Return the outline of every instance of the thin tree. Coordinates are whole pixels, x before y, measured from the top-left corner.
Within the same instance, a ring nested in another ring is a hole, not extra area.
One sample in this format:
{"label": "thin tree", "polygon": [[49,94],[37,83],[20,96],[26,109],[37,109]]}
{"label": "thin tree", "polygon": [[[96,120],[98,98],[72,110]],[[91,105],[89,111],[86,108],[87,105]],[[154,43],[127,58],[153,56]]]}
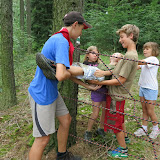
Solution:
{"label": "thin tree", "polygon": [[16,104],[16,98],[15,79],[14,75],[13,56],[13,30],[12,11],[12,0],[1,0],[1,22],[4,22],[2,23],[1,24],[1,62],[2,80],[2,100],[3,108],[11,107],[12,106]]}
{"label": "thin tree", "polygon": [[28,41],[28,53],[31,54],[32,50],[31,34],[31,4],[30,0],[26,0],[26,4],[27,16],[27,27]]}
{"label": "thin tree", "polygon": [[53,9],[53,0],[40,0],[42,1],[37,0],[33,0],[31,1],[32,19],[32,23],[31,27],[32,31],[32,36],[34,39],[34,51],[36,51],[43,47],[44,44],[52,34],[52,29],[53,13],[52,15]]}
{"label": "thin tree", "polygon": [[22,52],[24,51],[24,0],[20,0],[20,27],[21,31],[20,44]]}

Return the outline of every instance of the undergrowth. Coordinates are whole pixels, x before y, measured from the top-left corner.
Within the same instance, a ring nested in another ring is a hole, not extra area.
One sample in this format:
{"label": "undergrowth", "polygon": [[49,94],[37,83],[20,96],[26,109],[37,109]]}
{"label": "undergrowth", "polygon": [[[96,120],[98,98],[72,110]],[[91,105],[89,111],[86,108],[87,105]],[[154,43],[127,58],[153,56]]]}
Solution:
{"label": "undergrowth", "polygon": [[[14,57],[14,61],[16,85],[17,96],[18,100],[18,104],[7,110],[1,110],[0,115],[1,119],[0,120],[0,139],[1,143],[0,148],[0,159],[8,158],[13,160],[26,159],[29,150],[33,143],[34,139],[32,136],[32,125],[31,112],[28,100],[28,91],[27,91],[29,84],[33,78],[35,73],[36,66],[35,59],[35,54],[18,57]],[[107,156],[107,151],[109,147],[113,149],[118,146],[118,144],[112,133],[107,133],[105,138],[103,139],[95,134],[96,129],[97,129],[99,124],[95,123],[93,127],[93,141],[97,144],[88,144],[82,141],[77,141],[77,144],[70,149],[74,152],[84,156],[84,160],[92,160],[114,159]],[[88,119],[82,116],[83,115],[90,117],[92,110],[91,102],[90,97],[90,91],[85,90],[80,87],[78,96],[79,100],[89,103],[90,104],[86,104],[78,103],[77,126],[77,135],[82,138],[87,128]],[[131,143],[127,145],[129,149],[129,154],[134,155],[147,160],[155,159],[152,144],[139,138],[133,136],[128,134],[131,141]],[[127,131],[128,132],[133,134],[134,132],[139,126],[134,117],[129,116],[125,116],[125,120]],[[134,79],[133,85],[131,89],[131,93],[135,99],[139,99],[139,88],[137,87],[140,71],[137,71],[136,77]],[[134,104],[132,100],[126,100],[125,109],[125,113],[132,115],[134,115]],[[142,111],[140,102],[136,102],[135,116],[140,117],[142,116]],[[160,153],[159,146],[154,145],[158,159],[160,159]],[[154,108],[159,119],[160,116],[159,105]],[[46,160],[46,157],[52,157],[50,156],[56,153],[52,151],[42,159]],[[105,57],[101,57],[107,65],[109,62],[109,58]],[[137,159],[137,158],[129,156],[128,160],[133,160]],[[154,141],[160,143],[160,136]],[[158,97],[157,103],[160,103],[160,98]],[[84,56],[81,56],[81,63],[83,60]],[[140,55],[139,59],[143,59],[144,57]],[[158,81],[160,81],[160,76],[158,73]],[[153,125],[149,122],[149,128]],[[148,139],[145,135],[144,138],[148,140]],[[104,147],[97,146],[99,145]]]}

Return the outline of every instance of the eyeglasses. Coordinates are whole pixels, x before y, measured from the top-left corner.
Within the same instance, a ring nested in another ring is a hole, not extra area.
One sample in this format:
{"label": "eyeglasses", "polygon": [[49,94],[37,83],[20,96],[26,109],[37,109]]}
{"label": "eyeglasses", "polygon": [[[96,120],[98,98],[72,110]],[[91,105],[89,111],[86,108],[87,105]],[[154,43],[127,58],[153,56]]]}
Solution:
{"label": "eyeglasses", "polygon": [[99,56],[99,53],[91,52],[88,53],[95,54],[98,56]]}

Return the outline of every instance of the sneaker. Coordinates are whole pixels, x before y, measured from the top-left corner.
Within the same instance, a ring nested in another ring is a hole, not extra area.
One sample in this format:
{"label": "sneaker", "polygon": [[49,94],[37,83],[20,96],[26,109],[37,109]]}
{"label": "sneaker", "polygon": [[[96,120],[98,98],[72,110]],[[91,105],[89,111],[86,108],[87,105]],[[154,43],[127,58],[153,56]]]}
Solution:
{"label": "sneaker", "polygon": [[67,151],[66,154],[65,154],[61,156],[56,158],[56,160],[79,160],[83,159],[79,156],[75,156],[70,152]]}
{"label": "sneaker", "polygon": [[56,63],[53,61],[46,58],[43,54],[39,53],[37,53],[36,56],[36,62],[39,67],[43,72],[43,74],[44,74],[46,78],[56,80],[56,76],[55,78],[56,72]]}
{"label": "sneaker", "polygon": [[152,131],[149,135],[150,138],[155,139],[157,138],[160,133],[159,129],[157,130],[152,130]]}
{"label": "sneaker", "polygon": [[100,128],[99,127],[96,131],[96,134],[99,135],[104,138],[106,136],[106,132],[105,134],[104,129]]}
{"label": "sneaker", "polygon": [[123,158],[121,157],[126,158],[128,157],[127,152],[128,154],[128,148],[125,149],[119,146],[117,149],[108,151],[108,155],[112,157],[119,158]]}
{"label": "sneaker", "polygon": [[140,137],[141,136],[146,135],[146,134],[142,128],[140,128],[135,132],[134,133],[135,135]]}
{"label": "sneaker", "polygon": [[92,132],[88,131],[86,131],[84,135],[84,139],[87,141],[91,141],[92,137]]}

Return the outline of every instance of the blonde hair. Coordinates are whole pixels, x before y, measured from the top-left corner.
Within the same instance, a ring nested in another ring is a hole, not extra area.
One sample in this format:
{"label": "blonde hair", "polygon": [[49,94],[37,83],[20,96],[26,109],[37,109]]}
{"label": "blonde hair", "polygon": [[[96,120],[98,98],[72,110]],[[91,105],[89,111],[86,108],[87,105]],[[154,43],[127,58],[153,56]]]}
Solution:
{"label": "blonde hair", "polygon": [[125,56],[121,53],[117,52],[115,52],[121,56],[118,57],[122,58]]}
{"label": "blonde hair", "polygon": [[132,32],[133,34],[133,40],[136,44],[138,42],[139,34],[139,28],[135,25],[131,24],[127,24],[121,27],[121,28],[116,31],[116,32],[118,35],[122,32],[124,32],[128,37]]}
{"label": "blonde hair", "polygon": [[[87,52],[84,58],[84,61],[88,61],[88,57],[89,53],[90,53],[94,50],[97,50],[99,54],[99,51],[97,47],[95,46],[91,46],[87,48]],[[100,63],[100,59],[99,61],[98,57],[96,62],[99,63]]]}
{"label": "blonde hair", "polygon": [[151,48],[152,50],[152,56],[153,56],[157,57],[159,54],[159,45],[155,42],[146,42],[143,46],[143,50],[146,48]]}
{"label": "blonde hair", "polygon": [[[115,54],[114,52],[110,58],[110,62],[114,62],[113,61],[117,63],[118,63],[119,59],[120,61],[122,57],[123,59],[124,55],[122,53],[116,52]],[[116,58],[116,57],[120,57],[121,58]],[[113,56],[113,57],[112,58],[112,56]]]}

